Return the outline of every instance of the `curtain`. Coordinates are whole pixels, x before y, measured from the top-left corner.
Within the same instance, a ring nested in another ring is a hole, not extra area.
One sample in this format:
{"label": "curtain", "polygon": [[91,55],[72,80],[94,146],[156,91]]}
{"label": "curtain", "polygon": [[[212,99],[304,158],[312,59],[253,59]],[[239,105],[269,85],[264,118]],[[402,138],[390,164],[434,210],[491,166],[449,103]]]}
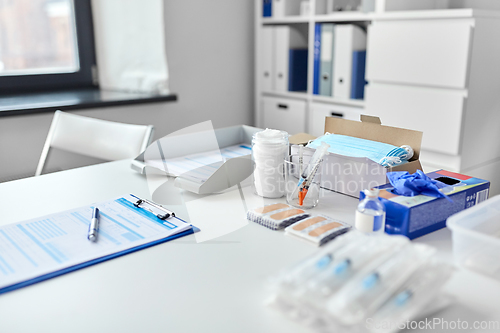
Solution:
{"label": "curtain", "polygon": [[94,25],[94,31],[99,82],[101,89],[138,92],[159,93],[168,93],[168,71],[165,47],[164,7],[163,0],[92,0],[92,6]]}

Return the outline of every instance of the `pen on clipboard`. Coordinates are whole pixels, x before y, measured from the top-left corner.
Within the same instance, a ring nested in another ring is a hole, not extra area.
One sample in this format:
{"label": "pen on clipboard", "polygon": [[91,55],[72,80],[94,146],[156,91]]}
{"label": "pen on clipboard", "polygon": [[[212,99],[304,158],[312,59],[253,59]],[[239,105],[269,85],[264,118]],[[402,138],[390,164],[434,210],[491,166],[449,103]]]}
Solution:
{"label": "pen on clipboard", "polygon": [[90,224],[89,223],[88,240],[94,242],[97,240],[98,231],[99,227],[99,209],[96,207],[94,207]]}
{"label": "pen on clipboard", "polygon": [[[169,218],[170,216],[175,217],[175,213],[174,212],[167,209],[162,206],[155,203],[146,199],[142,199],[132,194],[130,194],[130,195],[138,200],[134,205],[136,207],[145,209],[156,215],[159,219],[163,220]],[[164,213],[165,214],[159,214],[155,213],[152,209],[149,208],[144,206],[143,204],[146,204]]]}

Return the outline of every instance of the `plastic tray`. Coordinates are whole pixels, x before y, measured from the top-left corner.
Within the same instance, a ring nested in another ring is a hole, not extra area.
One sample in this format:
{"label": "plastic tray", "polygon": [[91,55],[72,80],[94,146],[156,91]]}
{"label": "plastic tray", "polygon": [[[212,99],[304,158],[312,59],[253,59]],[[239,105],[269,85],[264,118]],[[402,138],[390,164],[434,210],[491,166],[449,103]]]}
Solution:
{"label": "plastic tray", "polygon": [[494,278],[500,280],[500,195],[492,198],[452,216],[447,219],[447,227],[452,230],[453,250],[455,261],[457,265],[486,275]]}

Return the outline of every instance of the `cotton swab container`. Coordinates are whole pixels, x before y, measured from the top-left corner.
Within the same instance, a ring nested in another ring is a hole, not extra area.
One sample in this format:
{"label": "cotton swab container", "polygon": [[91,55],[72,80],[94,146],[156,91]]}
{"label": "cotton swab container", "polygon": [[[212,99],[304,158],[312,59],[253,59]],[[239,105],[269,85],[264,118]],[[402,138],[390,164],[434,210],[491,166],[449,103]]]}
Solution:
{"label": "cotton swab container", "polygon": [[258,132],[253,136],[252,143],[252,158],[255,164],[253,179],[254,190],[257,195],[267,198],[279,198],[283,196],[285,192],[284,185],[284,176],[283,165],[285,158],[288,154],[289,136],[287,132],[273,129],[266,129],[266,130]]}

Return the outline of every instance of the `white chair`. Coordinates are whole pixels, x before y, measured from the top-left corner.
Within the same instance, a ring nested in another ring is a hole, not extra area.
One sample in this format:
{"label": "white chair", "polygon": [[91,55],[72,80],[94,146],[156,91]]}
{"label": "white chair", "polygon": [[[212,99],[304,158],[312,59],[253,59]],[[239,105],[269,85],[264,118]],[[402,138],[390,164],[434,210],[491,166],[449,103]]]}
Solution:
{"label": "white chair", "polygon": [[140,153],[144,151],[150,143],[153,135],[154,129],[153,125],[137,125],[113,122],[102,120],[56,111],[34,176],[38,176],[42,173],[50,148],[52,147],[79,154],[110,161],[137,157]]}

